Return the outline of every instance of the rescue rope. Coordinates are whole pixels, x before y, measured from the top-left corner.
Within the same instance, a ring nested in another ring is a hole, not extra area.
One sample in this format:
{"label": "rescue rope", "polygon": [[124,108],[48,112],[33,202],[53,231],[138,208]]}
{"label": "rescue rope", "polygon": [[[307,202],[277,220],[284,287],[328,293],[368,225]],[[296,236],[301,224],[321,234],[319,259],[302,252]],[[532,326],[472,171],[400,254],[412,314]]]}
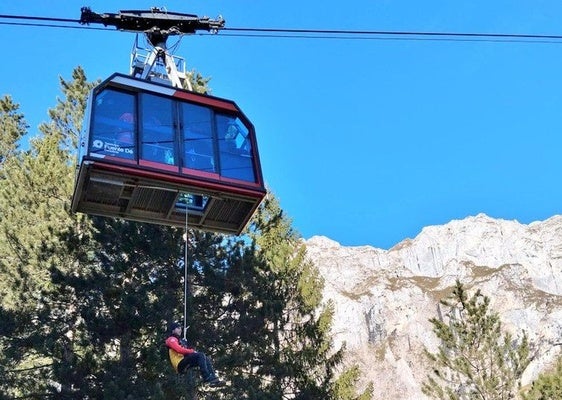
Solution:
{"label": "rescue rope", "polygon": [[188,230],[188,207],[189,201],[186,196],[186,208],[185,231],[185,239],[184,262],[184,303],[183,326],[183,339],[186,340],[187,322],[187,309],[188,287],[188,247],[189,243]]}

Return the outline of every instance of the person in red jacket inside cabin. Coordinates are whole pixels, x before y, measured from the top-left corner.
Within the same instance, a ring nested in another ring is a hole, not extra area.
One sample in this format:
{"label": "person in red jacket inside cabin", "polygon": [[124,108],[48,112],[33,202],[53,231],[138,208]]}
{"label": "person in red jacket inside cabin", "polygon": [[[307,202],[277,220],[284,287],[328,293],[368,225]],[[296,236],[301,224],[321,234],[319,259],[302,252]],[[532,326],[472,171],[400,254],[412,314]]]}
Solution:
{"label": "person in red jacket inside cabin", "polygon": [[196,351],[192,348],[187,346],[181,338],[182,326],[178,323],[175,322],[170,325],[170,335],[165,342],[169,350],[170,361],[176,372],[183,373],[189,367],[199,366],[200,371],[203,381],[212,386],[221,386],[224,384],[216,375],[211,360],[204,353]]}

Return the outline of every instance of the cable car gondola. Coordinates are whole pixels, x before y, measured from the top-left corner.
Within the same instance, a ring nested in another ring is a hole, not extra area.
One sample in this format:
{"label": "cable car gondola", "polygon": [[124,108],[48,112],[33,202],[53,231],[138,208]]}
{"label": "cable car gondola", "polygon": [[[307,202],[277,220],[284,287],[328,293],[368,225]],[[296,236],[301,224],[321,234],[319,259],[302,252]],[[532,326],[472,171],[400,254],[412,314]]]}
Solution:
{"label": "cable car gondola", "polygon": [[233,101],[194,92],[122,74],[116,73],[92,90],[88,103],[79,149],[76,184],[72,201],[72,211],[173,226],[183,226],[187,223],[192,227],[209,231],[239,235],[266,193],[261,170],[254,126]]}

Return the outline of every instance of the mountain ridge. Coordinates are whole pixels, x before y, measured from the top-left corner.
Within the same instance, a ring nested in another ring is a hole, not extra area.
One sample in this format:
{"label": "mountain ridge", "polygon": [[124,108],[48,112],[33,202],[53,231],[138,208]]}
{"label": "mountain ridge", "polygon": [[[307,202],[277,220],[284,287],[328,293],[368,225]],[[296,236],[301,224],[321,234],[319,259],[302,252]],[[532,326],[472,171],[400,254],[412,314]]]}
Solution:
{"label": "mountain ridge", "polygon": [[393,398],[426,399],[420,390],[427,368],[423,355],[423,348],[433,351],[439,346],[428,319],[437,316],[439,300],[449,294],[456,280],[460,280],[470,290],[478,288],[491,299],[490,307],[499,313],[504,329],[518,337],[525,331],[534,346],[540,350],[524,374],[523,383],[527,384],[554,361],[559,352],[562,337],[562,284],[562,216],[556,215],[545,220],[522,224],[514,220],[494,219],[482,213],[459,220],[453,220],[446,224],[425,227],[414,239],[405,239],[388,250],[367,246],[346,247],[326,237],[316,236],[305,241],[309,258],[315,263],[325,281],[323,296],[335,304],[334,322],[332,331],[336,348],[346,343],[348,362],[357,362],[362,368],[365,384],[369,381],[375,382],[375,399]]}

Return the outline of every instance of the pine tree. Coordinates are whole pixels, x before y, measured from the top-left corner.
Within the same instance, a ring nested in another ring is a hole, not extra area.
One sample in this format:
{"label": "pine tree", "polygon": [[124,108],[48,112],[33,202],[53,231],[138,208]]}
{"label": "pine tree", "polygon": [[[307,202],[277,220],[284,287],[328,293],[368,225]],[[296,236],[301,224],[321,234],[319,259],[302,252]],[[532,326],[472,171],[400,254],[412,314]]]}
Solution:
{"label": "pine tree", "polygon": [[[166,322],[172,320],[180,303],[181,270],[178,266],[181,232],[172,228],[108,218],[93,218],[79,214],[73,216],[81,224],[74,235],[64,235],[65,253],[74,258],[72,263],[53,263],[49,271],[53,288],[44,312],[51,315],[57,313],[57,307],[67,305],[67,312],[57,321],[58,331],[66,333],[53,338],[51,352],[53,358],[52,381],[60,383],[60,391],[76,397],[111,398],[164,398],[176,392],[166,379],[165,371],[169,370],[163,345]],[[76,69],[71,82],[60,80],[64,98],[50,114],[52,122],[44,127],[47,132],[60,132],[60,148],[69,155],[64,164],[73,165],[77,140],[89,90],[93,84],[87,84],[82,69]],[[75,179],[68,179],[71,188]]]}
{"label": "pine tree", "polygon": [[439,399],[472,399],[501,400],[514,398],[519,387],[521,375],[530,361],[529,354],[529,345],[525,333],[518,342],[508,333],[502,332],[499,315],[490,309],[490,299],[482,294],[479,289],[470,299],[462,283],[458,279],[451,295],[439,303],[445,308],[444,319],[432,318],[433,331],[441,342],[438,353],[425,352],[432,365],[432,370],[422,388],[426,395]]}
{"label": "pine tree", "polygon": [[[50,270],[52,289],[49,298],[49,305],[45,306],[46,314],[54,313],[58,304],[72,304],[64,319],[66,326],[60,328],[67,338],[55,338],[52,350],[53,364],[51,370],[52,381],[60,383],[60,392],[77,397],[112,398],[165,398],[176,397],[186,393],[185,387],[176,384],[167,359],[167,352],[163,345],[167,322],[177,318],[183,310],[182,273],[179,263],[182,230],[109,218],[93,218],[78,214],[79,220],[85,223],[82,242],[66,240],[67,252],[76,258],[70,269],[65,263],[53,264]],[[74,72],[72,82],[60,81],[65,98],[50,113],[52,121],[47,127],[62,134],[61,149],[74,149],[77,143],[76,138],[79,131],[74,124],[82,119],[89,85],[84,85],[85,76],[80,69]],[[199,85],[206,83],[198,74]],[[80,86],[88,89],[80,92]]]}
{"label": "pine tree", "polygon": [[98,398],[150,398],[158,392],[176,393],[170,381],[171,371],[163,345],[166,322],[172,320],[181,303],[181,270],[178,266],[181,232],[173,228],[102,218],[94,218],[97,248],[93,252],[88,268],[66,275],[63,270],[57,274],[58,299],[75,298],[77,320],[74,341],[75,352],[80,357],[69,357],[63,362],[57,364],[56,375],[61,378],[66,377],[65,382],[73,393]]}
{"label": "pine tree", "polygon": [[[72,158],[66,149],[67,132],[57,128],[56,119],[49,125],[43,124],[40,128],[42,135],[31,140],[29,150],[24,152],[12,148],[4,160],[1,171],[0,188],[0,233],[3,239],[0,248],[0,272],[3,284],[2,312],[12,324],[4,327],[4,352],[11,355],[9,369],[5,375],[6,393],[31,397],[33,393],[44,393],[56,389],[56,382],[51,381],[54,348],[66,340],[64,335],[70,331],[63,321],[73,308],[66,304],[53,304],[50,297],[54,290],[51,278],[51,270],[54,265],[67,270],[74,268],[78,255],[68,251],[68,243],[77,243],[76,249],[82,250],[79,244],[88,238],[82,219],[70,214],[70,202],[73,180]],[[74,85],[66,88],[65,95],[74,90],[85,95],[88,89],[85,81],[76,80]],[[23,127],[23,117],[18,117],[14,126]],[[72,113],[75,109],[68,107],[66,112]]]}
{"label": "pine tree", "polygon": [[[193,271],[196,286],[205,287],[193,294],[194,333],[204,331],[203,347],[213,349],[217,363],[229,385],[221,391],[225,398],[262,400],[289,397],[297,399],[351,399],[356,379],[341,380],[337,390],[335,375],[342,358],[342,351],[333,348],[329,332],[333,315],[333,304],[322,305],[322,281],[315,266],[306,258],[306,250],[300,238],[284,215],[276,199],[270,193],[251,222],[249,234],[253,241],[242,238],[231,238],[222,241],[222,245],[205,256],[196,253],[192,256],[199,267]],[[368,391],[358,399],[371,398]],[[206,327],[202,327],[198,319],[206,320]]]}
{"label": "pine tree", "polygon": [[[5,279],[13,290],[3,296],[3,306],[36,307],[29,299],[31,295],[37,302],[39,290],[48,290],[49,268],[52,264],[72,264],[73,257],[67,257],[62,250],[64,246],[63,242],[73,233],[81,230],[81,220],[70,214],[70,201],[74,178],[72,156],[64,147],[69,138],[68,130],[58,129],[58,120],[70,118],[65,115],[55,119],[50,125],[44,124],[40,127],[43,135],[30,141],[30,151],[13,153],[5,159],[0,180],[0,207],[3,216],[0,222],[0,231],[4,236],[5,240],[0,248],[0,262]],[[75,73],[77,80],[62,93],[66,96],[71,96],[77,90],[83,97],[88,90],[88,86],[80,73]],[[76,111],[80,116],[83,111],[66,109],[65,112],[72,114]],[[22,117],[17,117],[18,126],[22,127]],[[26,301],[19,301],[23,294]],[[56,109],[49,112],[56,115]],[[75,131],[79,130],[81,126],[76,126]]]}
{"label": "pine tree", "polygon": [[532,387],[523,396],[523,400],[539,400],[562,399],[562,357],[557,360],[555,371],[542,373],[532,384]]}
{"label": "pine tree", "polygon": [[[14,103],[10,96],[5,96],[0,101],[0,191],[5,188],[11,185],[9,181],[9,171],[12,164],[18,165],[20,159],[18,156],[19,140],[27,133],[27,126],[23,114],[19,113],[19,105]],[[11,253],[11,249],[2,229],[0,231],[0,272],[1,276],[6,277],[11,269],[6,262],[1,261],[6,259]],[[13,303],[10,282],[3,278],[0,282],[0,304],[5,306],[9,303]],[[8,203],[3,205],[0,199],[1,214],[0,212],[0,225],[3,220],[9,219],[6,215],[10,212]],[[11,160],[8,165],[4,165],[7,160]]]}
{"label": "pine tree", "polygon": [[0,99],[0,167],[6,158],[11,156],[19,149],[19,141],[27,132],[28,125],[25,121],[23,114],[19,113],[19,104],[14,103],[10,96],[5,96]]}
{"label": "pine tree", "polygon": [[361,372],[358,366],[353,366],[342,373],[333,384],[333,398],[340,400],[369,400],[372,398],[373,390],[373,386],[372,381],[365,390],[361,395],[357,396],[356,391],[356,385],[360,377]]}
{"label": "pine tree", "polygon": [[[6,278],[13,274],[12,269],[5,259],[10,253],[9,244],[3,231],[0,230],[0,341],[0,399],[9,398],[20,393],[13,390],[18,379],[16,371],[20,368],[22,356],[11,347],[10,343],[17,339],[14,334],[17,329],[19,321],[26,319],[26,313],[17,311],[17,306],[13,303],[14,289],[11,284],[14,281]],[[0,101],[0,189],[8,186],[5,161],[15,158],[19,150],[19,141],[27,132],[28,127],[23,116],[19,111],[19,105],[13,102],[10,96],[5,96]],[[1,208],[0,213],[0,226],[8,213],[6,208]]]}

